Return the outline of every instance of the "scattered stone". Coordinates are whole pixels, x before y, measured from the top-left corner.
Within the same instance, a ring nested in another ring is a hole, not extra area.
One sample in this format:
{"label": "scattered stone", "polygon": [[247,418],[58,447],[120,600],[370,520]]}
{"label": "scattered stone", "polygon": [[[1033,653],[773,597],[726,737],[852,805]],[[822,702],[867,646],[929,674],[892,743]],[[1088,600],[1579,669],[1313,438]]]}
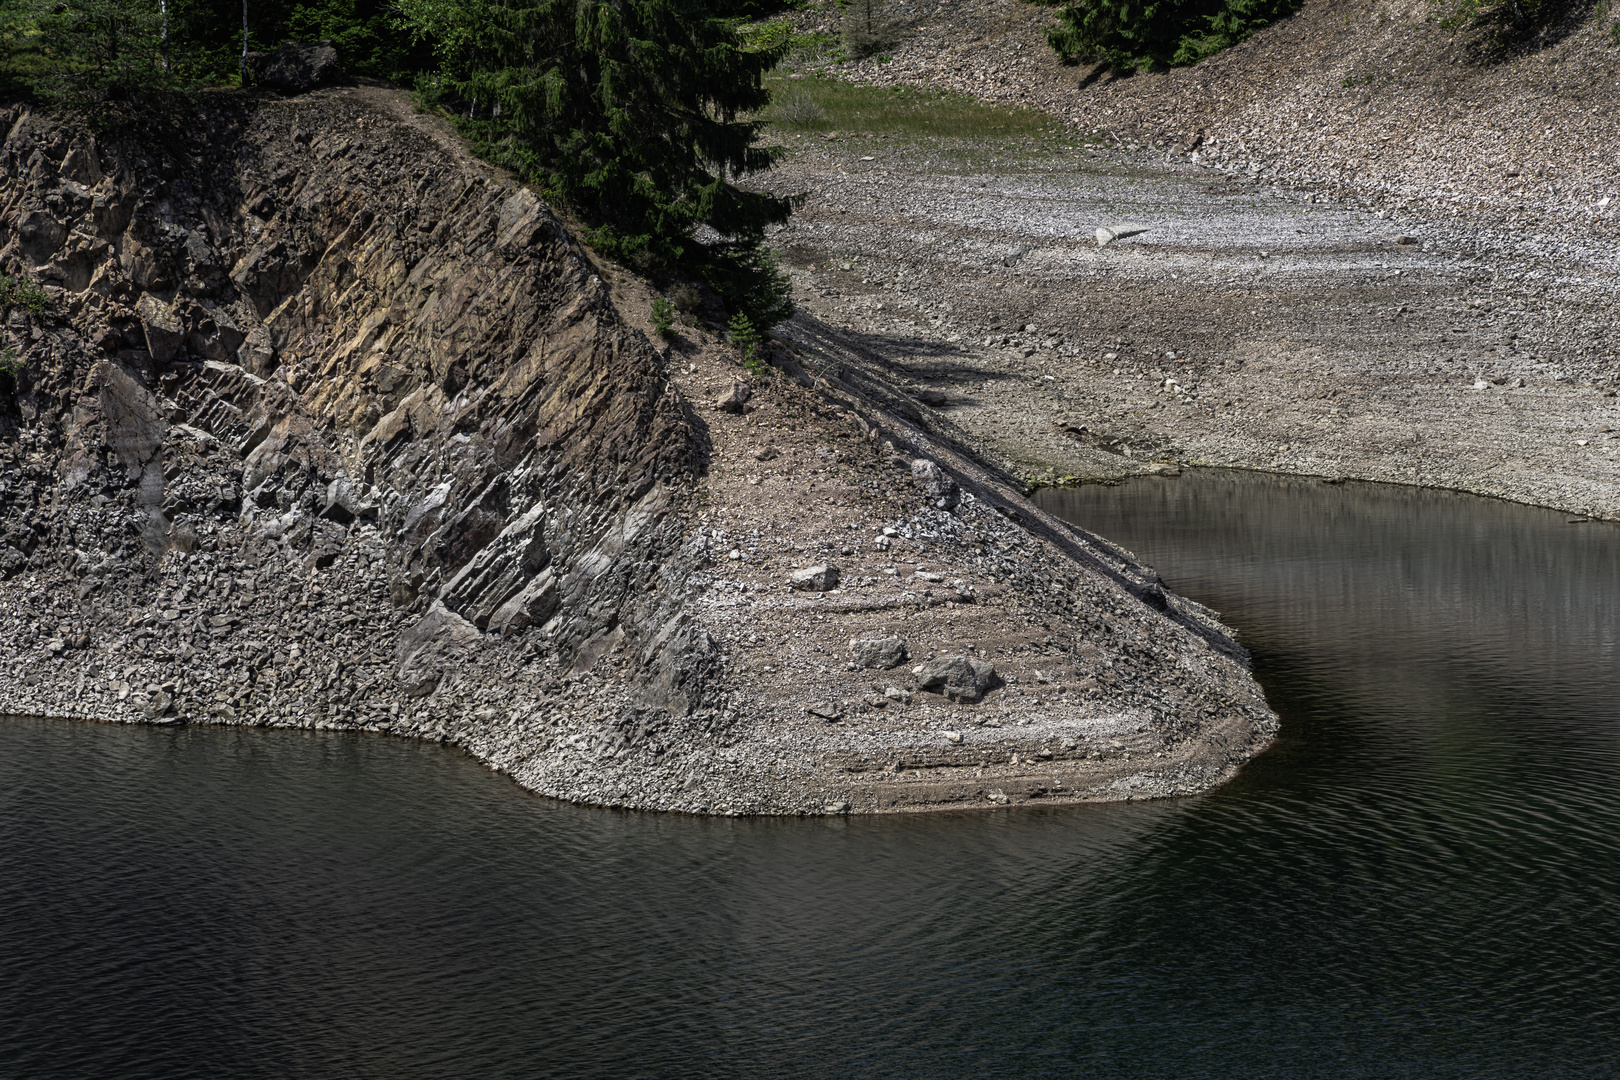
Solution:
{"label": "scattered stone", "polygon": [[1116,240],[1130,237],[1149,231],[1146,226],[1135,224],[1124,224],[1116,226],[1100,227],[1094,233],[1098,247],[1102,247]]}
{"label": "scattered stone", "polygon": [[926,492],[929,497],[939,509],[953,509],[960,503],[960,490],[955,480],[951,477],[932,460],[924,458],[916,458],[911,465],[911,473],[913,481]]}
{"label": "scattered stone", "polygon": [[431,670],[414,670],[401,675],[397,680],[401,690],[409,697],[418,698],[427,697],[435,691],[442,677],[441,671]]}
{"label": "scattered stone", "polygon": [[903,638],[896,636],[852,640],[848,644],[855,659],[855,663],[862,667],[886,670],[899,666],[909,658],[907,643]]}
{"label": "scattered stone", "polygon": [[751,456],[757,461],[764,462],[773,460],[780,456],[776,447],[772,446],[766,446],[755,450]]}
{"label": "scattered stone", "polygon": [[795,590],[824,592],[836,587],[839,581],[839,572],[836,566],[823,564],[809,567],[793,572],[790,576],[791,587]]}
{"label": "scattered stone", "polygon": [[960,744],[963,740],[963,736],[961,732],[952,730],[943,731],[944,738],[951,744]]}
{"label": "scattered stone", "polygon": [[919,689],[943,695],[952,701],[973,702],[979,700],[999,682],[995,667],[989,662],[963,656],[939,657],[922,665],[916,671]]}
{"label": "scattered stone", "polygon": [[741,380],[735,380],[729,390],[715,401],[716,407],[725,412],[739,414],[743,412],[746,404],[752,397],[752,391],[749,385]]}
{"label": "scattered stone", "polygon": [[910,692],[895,686],[888,686],[884,692],[884,696],[888,699],[903,704],[909,703],[911,699]]}

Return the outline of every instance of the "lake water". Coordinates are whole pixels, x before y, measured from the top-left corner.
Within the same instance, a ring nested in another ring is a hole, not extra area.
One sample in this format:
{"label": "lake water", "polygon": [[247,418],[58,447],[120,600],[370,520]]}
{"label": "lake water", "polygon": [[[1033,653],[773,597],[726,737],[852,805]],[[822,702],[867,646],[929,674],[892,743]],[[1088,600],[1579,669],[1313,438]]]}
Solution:
{"label": "lake water", "polygon": [[712,820],[579,809],[530,796],[450,749],[378,737],[227,729],[147,729],[21,720],[0,722],[0,1078],[18,1077],[1096,1077],[1614,1077],[1620,1069],[1620,528],[1454,494],[1206,472],[1045,494],[1045,505],[1134,549],[1176,589],[1216,607],[1240,632],[1284,727],[1281,742],[1222,791],[1161,803],[878,819]]}

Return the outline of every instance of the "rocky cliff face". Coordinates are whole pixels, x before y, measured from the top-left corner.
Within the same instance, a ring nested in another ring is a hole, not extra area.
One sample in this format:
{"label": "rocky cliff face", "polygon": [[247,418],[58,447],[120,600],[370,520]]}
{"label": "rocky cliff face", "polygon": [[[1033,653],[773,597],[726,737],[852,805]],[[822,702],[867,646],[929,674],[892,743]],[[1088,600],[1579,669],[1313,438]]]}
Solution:
{"label": "rocky cliff face", "polygon": [[[720,412],[688,403],[699,379],[736,370],[699,342],[673,379],[666,357],[626,322],[596,265],[534,194],[469,161],[450,139],[382,92],[337,90],[289,101],[222,97],[184,131],[92,132],[10,108],[0,160],[0,258],[14,285],[4,333],[23,369],[0,394],[0,591],[6,602],[0,710],[158,723],[212,721],[382,730],[454,741],[537,790],[586,801],[681,809],[786,812],[896,808],[991,798],[984,782],[903,788],[870,748],[850,750],[841,688],[757,685],[728,645],[768,624],[812,642],[848,629],[791,604],[752,614],[717,608],[715,563],[726,507],[769,504],[757,476],[736,492],[724,486],[720,449],[772,411],[790,412],[800,437],[818,438],[800,410],[859,429],[852,471],[911,467],[873,422],[783,380],[749,408]],[[1126,744],[1086,745],[1111,692],[1092,678],[1093,708],[1040,735],[1081,776],[1118,757],[1090,788],[1069,779],[1069,796],[1099,798],[1207,787],[1265,742],[1275,723],[1214,620],[1165,602],[1117,552],[1105,555],[1130,619],[1180,649],[1201,649],[1198,683],[1162,714],[1111,728],[1182,745],[1197,761],[1158,787],[1133,781]],[[919,487],[897,480],[962,551],[1014,529],[979,475],[978,495],[941,497],[955,482],[924,466]],[[1020,763],[1014,744],[992,733],[973,754],[934,762],[947,773]],[[774,537],[779,550],[823,550],[832,523],[799,514]],[[899,503],[897,523],[872,554],[917,540]],[[1073,560],[1084,539],[1047,539],[1044,559]],[[24,303],[25,282],[43,284],[46,302]],[[1072,627],[1060,635],[1070,653],[1086,644]],[[962,581],[952,605],[979,600]],[[975,615],[993,623],[1000,608],[980,603]],[[833,693],[816,711],[798,697]],[[1057,794],[1050,781],[1013,792]],[[1199,731],[1221,726],[1218,751]]]}

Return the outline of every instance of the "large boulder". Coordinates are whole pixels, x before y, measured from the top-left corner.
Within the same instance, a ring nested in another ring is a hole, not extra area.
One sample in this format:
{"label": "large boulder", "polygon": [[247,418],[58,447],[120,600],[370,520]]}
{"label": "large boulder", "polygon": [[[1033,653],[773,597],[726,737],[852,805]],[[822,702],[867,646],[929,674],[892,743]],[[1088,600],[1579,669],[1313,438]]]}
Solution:
{"label": "large boulder", "polygon": [[274,52],[249,52],[245,58],[245,64],[255,83],[295,94],[340,81],[344,76],[338,51],[330,40],[311,43],[286,42]]}
{"label": "large boulder", "polygon": [[795,571],[790,576],[790,585],[793,590],[823,592],[837,587],[840,575],[837,567],[829,564],[821,564]]}
{"label": "large boulder", "polygon": [[737,380],[726,393],[716,400],[716,407],[725,412],[739,414],[743,412],[747,403],[751,399],[752,393],[751,389],[747,383]]}
{"label": "large boulder", "polygon": [[918,685],[921,690],[941,694],[953,701],[976,702],[1000,682],[993,665],[988,662],[963,656],[939,657],[919,666],[915,672],[918,678]]}
{"label": "large boulder", "polygon": [[853,639],[848,643],[855,662],[863,667],[887,670],[898,666],[908,659],[907,642],[896,635],[876,638]]}

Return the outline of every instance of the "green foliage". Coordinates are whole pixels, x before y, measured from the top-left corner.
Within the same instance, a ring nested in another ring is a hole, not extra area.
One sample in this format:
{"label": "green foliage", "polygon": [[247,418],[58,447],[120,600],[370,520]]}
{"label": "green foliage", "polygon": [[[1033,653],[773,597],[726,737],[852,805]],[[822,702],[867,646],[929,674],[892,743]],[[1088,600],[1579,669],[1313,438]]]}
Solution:
{"label": "green foliage", "polygon": [[24,50],[31,62],[24,83],[44,100],[82,104],[111,100],[123,100],[142,91],[168,89],[174,84],[166,54],[165,18],[156,0],[74,0],[64,3],[47,0],[8,0],[3,7],[5,21],[15,34],[12,48]]}
{"label": "green foliage", "polygon": [[897,86],[888,88],[857,85],[832,78],[808,78],[793,81],[773,76],[768,82],[773,91],[774,106],[765,114],[773,123],[790,128],[823,128],[877,134],[946,137],[981,141],[1056,136],[1063,132],[1062,123],[1034,109],[990,105],[962,94]]}
{"label": "green foliage", "polygon": [[[10,87],[50,101],[87,102],[130,99],[140,94],[237,80],[243,46],[243,6],[241,0],[13,0],[0,0],[0,46]],[[408,82],[432,64],[432,50],[401,32],[392,0],[252,0],[248,8],[248,47],[270,51],[285,41],[332,39],[350,73]]]}
{"label": "green foliage", "polygon": [[[399,26],[399,14],[391,0],[250,0],[248,15],[248,48],[258,51],[273,50],[285,41],[333,40],[345,68],[352,74],[408,83],[433,65],[432,49],[424,42],[417,42]],[[242,0],[171,0],[169,5],[178,43],[183,47],[184,74],[201,81],[227,81],[237,76],[243,44]]]}
{"label": "green foliage", "polygon": [[1300,0],[1082,0],[1072,0],[1064,5],[1060,24],[1048,33],[1049,42],[1067,62],[1101,62],[1119,71],[1191,64],[1241,41],[1255,31],[1298,10]]}
{"label": "green foliage", "polygon": [[769,328],[791,317],[794,311],[791,295],[791,281],[781,269],[774,253],[761,245],[748,250],[735,252],[728,258],[711,260],[700,269],[703,279],[718,294],[728,311],[745,314],[756,327]]}
{"label": "green foliage", "polygon": [[672,336],[675,322],[675,307],[669,300],[663,297],[657,297],[652,301],[649,321],[659,336],[665,338]]}
{"label": "green foliage", "polygon": [[22,307],[31,314],[37,316],[43,313],[49,305],[49,296],[43,289],[26,277],[4,275],[0,275],[0,308],[8,309],[14,306]]}
{"label": "green foliage", "polygon": [[794,90],[783,94],[774,95],[774,100],[770,115],[773,122],[784,126],[796,128],[806,128],[815,127],[826,119],[826,109],[812,97],[800,91]]}
{"label": "green foliage", "polygon": [[25,366],[25,362],[17,354],[15,349],[8,346],[0,354],[0,377],[15,380]]}
{"label": "green foliage", "polygon": [[691,284],[681,283],[670,289],[669,296],[677,310],[689,315],[694,315],[702,308],[704,301],[703,295],[699,289]]}
{"label": "green foliage", "polygon": [[[1472,45],[1476,53],[1488,56],[1507,52],[1529,43],[1588,6],[1591,0],[1428,0],[1435,9],[1438,23],[1443,29],[1475,32]],[[1600,19],[1607,13],[1607,2],[1599,2],[1594,6]],[[1620,22],[1610,29],[1616,41],[1620,43]]]}
{"label": "green foliage", "polygon": [[737,350],[745,366],[752,364],[763,341],[762,336],[746,313],[740,311],[733,315],[728,324],[730,345]]}
{"label": "green foliage", "polygon": [[[766,227],[787,220],[793,200],[742,188],[732,181],[770,168],[780,151],[758,144],[762,120],[750,119],[770,102],[763,79],[788,47],[785,39],[745,39],[735,3],[694,0],[400,0],[400,10],[420,40],[433,42],[440,68],[419,83],[424,97],[455,116],[480,152],[538,183],[583,220],[588,241],[604,253],[652,273],[679,268],[702,275],[734,310],[739,305],[763,326],[783,316],[761,247]],[[718,236],[704,243],[696,237],[705,226]]]}

